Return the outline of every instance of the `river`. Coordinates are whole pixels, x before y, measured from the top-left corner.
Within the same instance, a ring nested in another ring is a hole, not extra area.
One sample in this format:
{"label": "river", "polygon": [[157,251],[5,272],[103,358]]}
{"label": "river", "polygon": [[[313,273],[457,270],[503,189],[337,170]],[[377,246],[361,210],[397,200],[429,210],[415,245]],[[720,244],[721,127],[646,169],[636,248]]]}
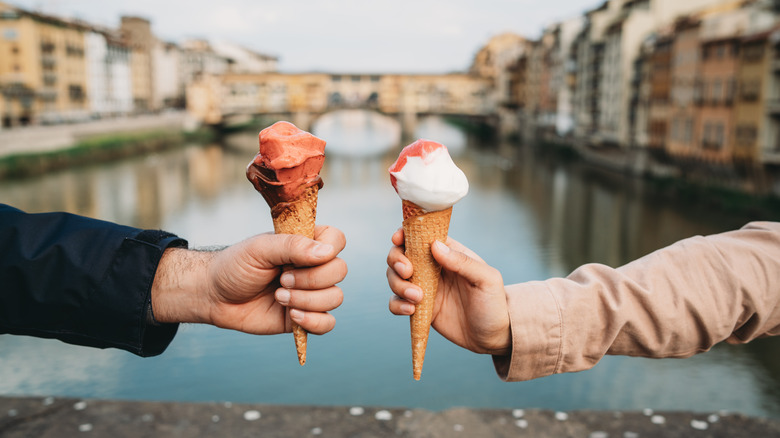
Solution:
{"label": "river", "polygon": [[[342,255],[351,270],[341,286],[345,294],[344,304],[333,312],[338,322],[331,334],[310,337],[307,365],[299,367],[291,335],[258,337],[201,325],[184,325],[164,355],[143,359],[122,351],[93,349],[22,336],[0,335],[0,394],[189,401],[224,401],[290,404],[407,406],[438,410],[455,406],[511,408],[654,410],[734,411],[780,419],[780,339],[763,339],[744,346],[718,345],[712,351],[687,359],[658,360],[607,356],[590,371],[552,376],[523,383],[504,383],[497,378],[490,357],[477,355],[452,345],[432,331],[421,382],[412,381],[408,318],[392,316],[386,308],[390,293],[384,274],[391,235],[401,223],[400,201],[390,185],[386,171],[400,148],[397,130],[384,122],[358,123],[346,116],[341,122],[324,123],[314,132],[329,141],[318,210],[318,223],[336,226],[346,233],[348,244]],[[419,135],[451,144],[454,158],[470,180],[470,194],[454,207],[450,235],[468,246],[501,271],[507,284],[565,275],[581,264],[595,262],[618,266],[687,236],[728,231],[756,218],[705,210],[690,203],[670,201],[640,181],[626,179],[524,150],[509,158],[481,146],[456,129],[434,118],[420,121]],[[123,161],[56,172],[34,179],[0,181],[0,200],[31,212],[63,210],[145,228],[162,228],[187,238],[193,247],[229,244],[273,228],[267,205],[246,180],[243,171],[256,150],[256,134],[234,134],[218,144],[196,145]],[[353,134],[382,140],[371,153],[355,153]]]}

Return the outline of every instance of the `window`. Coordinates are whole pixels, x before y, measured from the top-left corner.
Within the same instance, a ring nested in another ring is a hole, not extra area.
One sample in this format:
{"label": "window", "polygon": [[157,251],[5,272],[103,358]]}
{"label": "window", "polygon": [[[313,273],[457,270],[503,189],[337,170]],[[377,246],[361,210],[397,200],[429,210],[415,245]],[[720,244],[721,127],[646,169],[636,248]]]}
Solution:
{"label": "window", "polygon": [[754,144],[757,138],[757,128],[753,125],[749,125],[743,124],[736,127],[736,142],[738,146],[750,146]]}
{"label": "window", "polygon": [[726,82],[725,94],[724,99],[724,103],[727,105],[731,105],[733,102],[736,89],[736,82],[734,78],[729,78]]}
{"label": "window", "polygon": [[751,62],[759,61],[764,55],[764,50],[765,50],[763,42],[758,43],[754,43],[745,46],[742,52],[742,56],[743,60]]}
{"label": "window", "polygon": [[711,102],[714,106],[718,104],[722,97],[722,83],[721,79],[715,79],[712,86],[711,93]]}
{"label": "window", "polygon": [[719,122],[714,125],[714,146],[718,149],[722,149],[724,142],[724,138],[725,128],[723,123]]}
{"label": "window", "polygon": [[3,31],[3,35],[4,39],[9,41],[13,41],[17,40],[18,36],[18,31],[14,28],[5,28]]}
{"label": "window", "polygon": [[741,92],[740,94],[743,101],[757,101],[760,93],[760,81],[755,79],[751,80],[747,80],[742,82],[741,87]]}
{"label": "window", "polygon": [[695,79],[694,82],[693,93],[693,97],[695,104],[701,104],[703,100],[706,95],[707,86],[706,82],[700,79]]}
{"label": "window", "polygon": [[689,118],[687,118],[685,124],[685,128],[683,142],[684,140],[687,144],[691,142],[693,137],[693,119]]}
{"label": "window", "polygon": [[69,96],[71,100],[78,101],[83,100],[85,97],[83,89],[80,85],[69,85],[68,89],[69,91]]}

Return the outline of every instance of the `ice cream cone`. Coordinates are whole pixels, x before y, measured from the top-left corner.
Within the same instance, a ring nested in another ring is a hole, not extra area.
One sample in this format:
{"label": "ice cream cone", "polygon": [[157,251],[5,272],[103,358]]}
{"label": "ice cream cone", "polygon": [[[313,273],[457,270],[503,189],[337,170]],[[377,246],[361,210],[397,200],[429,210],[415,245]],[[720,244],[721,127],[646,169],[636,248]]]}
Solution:
{"label": "ice cream cone", "polygon": [[417,304],[415,312],[410,318],[412,349],[413,375],[415,380],[420,380],[433,313],[433,309],[441,271],[441,267],[432,256],[431,245],[435,240],[446,241],[452,211],[452,207],[438,211],[427,212],[417,205],[407,200],[403,200],[403,227],[405,238],[405,254],[413,266],[413,274],[410,281],[421,288],[423,292],[423,300]]}
{"label": "ice cream cone", "polygon": [[[301,196],[290,202],[280,202],[271,207],[275,234],[297,234],[313,239],[315,224],[319,185],[314,185],[304,191]],[[292,326],[298,358],[300,365],[304,365],[306,361],[307,337],[307,332],[296,323],[292,321]]]}

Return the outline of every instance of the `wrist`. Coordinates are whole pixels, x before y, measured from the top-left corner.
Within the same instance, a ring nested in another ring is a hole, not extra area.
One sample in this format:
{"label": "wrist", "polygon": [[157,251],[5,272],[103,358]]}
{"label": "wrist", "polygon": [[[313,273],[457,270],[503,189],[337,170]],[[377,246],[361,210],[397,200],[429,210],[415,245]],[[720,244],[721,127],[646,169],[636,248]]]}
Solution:
{"label": "wrist", "polygon": [[162,323],[208,323],[208,315],[207,294],[205,290],[207,286],[206,277],[208,269],[208,263],[212,256],[210,253],[190,250],[181,248],[167,248],[161,258],[153,281],[151,293],[151,307],[155,321]]}

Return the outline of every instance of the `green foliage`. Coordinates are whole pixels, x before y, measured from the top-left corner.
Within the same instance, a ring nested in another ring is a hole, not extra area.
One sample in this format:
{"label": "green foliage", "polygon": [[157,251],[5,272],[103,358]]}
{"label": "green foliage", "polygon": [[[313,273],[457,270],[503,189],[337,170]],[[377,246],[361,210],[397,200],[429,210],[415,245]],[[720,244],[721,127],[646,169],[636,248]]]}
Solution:
{"label": "green foliage", "polygon": [[200,130],[190,133],[163,131],[154,131],[123,133],[91,137],[81,141],[69,148],[48,152],[15,154],[0,158],[0,178],[20,178],[32,176],[48,171],[92,163],[106,162],[134,155],[140,155],[180,146],[188,142],[199,141],[208,141],[214,138],[214,133],[208,130]]}

